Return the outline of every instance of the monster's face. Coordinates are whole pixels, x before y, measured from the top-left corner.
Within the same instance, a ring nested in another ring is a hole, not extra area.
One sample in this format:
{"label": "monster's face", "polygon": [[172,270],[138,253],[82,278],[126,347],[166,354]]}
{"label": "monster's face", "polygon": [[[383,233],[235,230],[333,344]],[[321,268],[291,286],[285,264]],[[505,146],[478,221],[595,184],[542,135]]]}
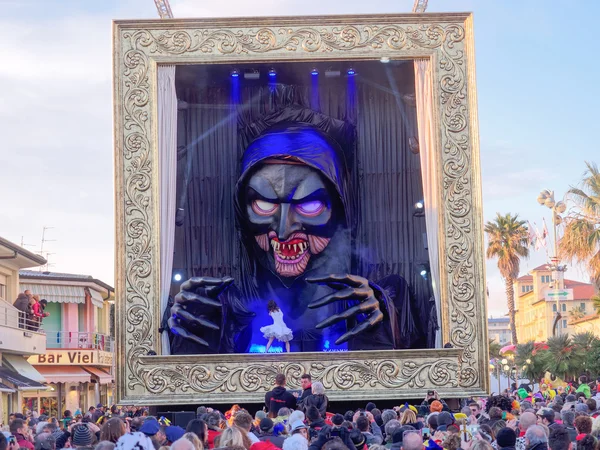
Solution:
{"label": "monster's face", "polygon": [[311,259],[322,252],[327,246],[335,229],[335,205],[332,201],[332,192],[318,171],[304,164],[288,161],[272,160],[266,162],[249,177],[245,194],[245,205],[247,218],[259,247],[271,256],[268,260],[273,265],[276,272],[283,277],[297,277],[304,273]]}

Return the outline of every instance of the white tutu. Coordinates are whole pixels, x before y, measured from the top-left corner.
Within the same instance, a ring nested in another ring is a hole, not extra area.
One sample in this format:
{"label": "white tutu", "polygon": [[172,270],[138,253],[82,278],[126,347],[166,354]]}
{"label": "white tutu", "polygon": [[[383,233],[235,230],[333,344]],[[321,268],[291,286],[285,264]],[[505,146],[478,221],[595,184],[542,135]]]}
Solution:
{"label": "white tutu", "polygon": [[260,330],[263,334],[266,339],[274,338],[282,342],[288,342],[292,340],[293,336],[292,330],[286,326],[283,320],[283,314],[280,310],[269,313],[273,319],[274,323],[265,327],[261,327]]}

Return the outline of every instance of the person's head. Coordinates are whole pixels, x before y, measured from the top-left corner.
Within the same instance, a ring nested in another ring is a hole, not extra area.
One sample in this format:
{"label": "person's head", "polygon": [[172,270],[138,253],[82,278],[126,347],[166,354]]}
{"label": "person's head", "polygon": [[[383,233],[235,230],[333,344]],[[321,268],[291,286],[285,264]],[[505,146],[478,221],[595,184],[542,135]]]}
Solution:
{"label": "person's head", "polygon": [[150,438],[144,434],[140,432],[130,432],[120,437],[116,444],[115,450],[154,450],[154,446]]}
{"label": "person's head", "polygon": [[95,450],[114,450],[116,443],[115,443],[108,441],[100,441],[96,446],[94,449]]}
{"label": "person's head", "polygon": [[365,409],[367,412],[371,412],[372,410],[376,408],[376,404],[373,402],[368,402]]}
{"label": "person's head", "polygon": [[565,426],[573,427],[574,426],[575,414],[572,410],[566,410],[561,413],[561,418]]}
{"label": "person's head", "polygon": [[24,293],[26,296],[31,298],[33,297],[33,293],[29,290],[25,290]]}
{"label": "person's head", "polygon": [[397,420],[398,418],[396,411],[390,409],[386,409],[382,412],[381,417],[384,427],[389,421],[393,420]]}
{"label": "person's head", "polygon": [[491,407],[488,413],[491,420],[498,420],[502,419],[502,410],[498,407]]}
{"label": "person's head", "polygon": [[[204,445],[207,441],[207,430],[206,423],[199,419],[194,419],[189,422],[186,428],[186,433],[194,433],[200,440]],[[243,413],[238,413],[235,420],[237,420],[237,417]],[[252,419],[250,416],[250,422]]]}
{"label": "person's head", "polygon": [[192,441],[184,437],[182,437],[171,444],[170,449],[171,450],[197,450],[192,442]]}
{"label": "person's head", "polygon": [[574,402],[578,399],[577,398],[574,394],[570,394],[566,396],[566,402]]}
{"label": "person's head", "polygon": [[41,305],[43,309],[45,309],[48,303],[49,302],[45,299],[41,299],[40,301],[40,305]]}
{"label": "person's head", "polygon": [[126,433],[126,426],[124,422],[119,418],[112,418],[105,422],[100,431],[100,440],[103,441],[110,441],[108,442],[116,443],[120,437]]}
{"label": "person's head", "polygon": [[275,385],[277,386],[284,387],[286,384],[286,378],[284,374],[280,373],[278,373],[275,378]]}
{"label": "person's head", "polygon": [[280,310],[277,304],[274,300],[269,300],[267,307],[267,308],[270,314],[271,313]]}
{"label": "person's head", "polygon": [[440,412],[443,410],[443,406],[441,402],[438,400],[434,400],[430,405],[430,411],[431,413],[436,412]]}
{"label": "person's head", "polygon": [[359,416],[356,421],[356,426],[358,430],[362,432],[366,432],[370,430],[369,429],[370,423],[368,418],[364,416]]}
{"label": "person's head", "polygon": [[[461,440],[460,436],[456,433],[449,433],[444,439],[442,443],[442,446],[444,450],[459,450],[461,445]],[[410,435],[405,435],[404,439],[405,439]],[[410,433],[413,434],[415,433]]]}
{"label": "person's head", "polygon": [[204,444],[200,438],[195,434],[197,433],[190,432],[186,432],[182,437],[182,439],[185,439],[189,441],[193,446],[194,450],[203,450],[204,448]]}
{"label": "person's head", "polygon": [[88,425],[84,424],[76,424],[71,430],[71,442],[74,447],[89,447],[93,445],[96,441],[96,437],[94,433]]}
{"label": "person's head", "polygon": [[301,377],[300,383],[303,390],[310,388],[312,384],[312,379],[310,374],[304,373]]}
{"label": "person's head", "polygon": [[314,382],[316,383],[312,383],[312,394],[317,395],[321,395],[325,394],[325,390],[324,385],[320,382]]}
{"label": "person's head", "polygon": [[586,400],[586,404],[588,408],[589,411],[592,412],[596,411],[597,407],[597,403],[595,399],[593,398],[591,398]]}
{"label": "person's head", "polygon": [[64,418],[72,418],[72,412],[69,410],[65,410],[64,413]]}
{"label": "person's head", "polygon": [[493,437],[496,438],[497,434],[501,429],[506,427],[507,425],[505,421],[503,420],[498,420],[491,426],[492,432]]}
{"label": "person's head", "polygon": [[533,446],[539,444],[543,444],[548,442],[548,438],[546,432],[542,426],[536,425],[531,425],[527,430],[525,436],[525,441],[527,446]]}
{"label": "person's head", "polygon": [[321,418],[319,410],[314,406],[312,405],[306,409],[306,418],[310,424],[311,423],[312,423],[320,420]]}
{"label": "person's head", "polygon": [[27,426],[25,420],[15,418],[10,424],[10,431],[13,435],[20,434],[25,435],[27,432]]}
{"label": "person's head", "polygon": [[236,427],[227,427],[221,434],[219,440],[219,447],[231,447],[235,446],[240,447],[249,448],[249,447],[244,439],[245,435],[240,428]]}
{"label": "person's head", "polygon": [[597,443],[597,439],[593,436],[591,435],[587,435],[580,439],[577,443],[577,447],[576,445],[577,450],[596,450]]}
{"label": "person's head", "polygon": [[205,421],[207,425],[209,428],[214,430],[218,430],[221,423],[221,417],[219,413],[215,411],[212,412],[207,414]]}
{"label": "person's head", "polygon": [[402,425],[407,424],[413,424],[417,422],[416,414],[410,409],[406,409],[403,413],[400,422]]}
{"label": "person's head", "polygon": [[386,439],[390,442],[396,430],[400,428],[402,425],[399,420],[395,419],[390,419],[385,425],[384,429],[386,437]]}
{"label": "person's head", "polygon": [[291,435],[300,434],[303,438],[308,439],[308,430],[305,424],[301,422],[297,421],[290,424],[290,431]]}
{"label": "person's head", "polygon": [[404,437],[411,433],[406,433],[415,430],[415,428],[409,425],[405,425],[395,430],[394,434],[392,436],[392,443],[394,444],[398,444],[402,447]]}
{"label": "person's head", "polygon": [[472,415],[478,416],[481,412],[481,406],[476,402],[470,402],[468,406]]}
{"label": "person's head", "polygon": [[166,440],[166,444],[169,445],[178,440],[181,439],[186,432],[185,431],[182,427],[178,426],[171,425],[164,428],[164,431]]}
{"label": "person's head", "polygon": [[281,408],[280,408],[277,415],[279,416],[277,417],[289,417],[292,411],[288,408],[287,407],[283,407]]}
{"label": "person's head", "polygon": [[552,409],[548,408],[542,408],[537,412],[538,420],[538,424],[540,424],[548,426],[553,423],[554,423],[555,419],[555,413]]}
{"label": "person's head", "polygon": [[[344,443],[339,437],[336,436],[329,439],[321,448],[321,450],[349,450],[347,446]],[[355,446],[356,450],[363,450],[365,446]],[[369,449],[375,450],[372,445]]]}
{"label": "person's head", "polygon": [[304,412],[299,410],[295,410],[289,415],[288,419],[288,423],[292,423],[298,421],[304,422],[306,418]]}
{"label": "person's head", "polygon": [[550,431],[548,442],[548,446],[550,450],[571,450],[572,445],[569,433],[563,426],[555,425]]}
{"label": "person's head", "polygon": [[578,416],[580,417],[576,417],[574,421],[574,425],[576,429],[579,434],[590,434],[592,430],[592,425],[593,421],[591,417],[587,416]]}
{"label": "person's head", "polygon": [[440,414],[436,414],[434,415],[430,415],[427,419],[427,423],[433,435],[433,431],[437,430],[438,426],[438,415]]}
{"label": "person's head", "polygon": [[[417,433],[409,432],[404,435],[403,438],[401,448],[403,450],[423,450],[423,440],[421,434]],[[459,448],[460,446],[460,438],[459,440]]]}
{"label": "person's head", "polygon": [[587,404],[583,403],[579,403],[575,405],[575,413],[581,413],[588,414],[589,412],[589,410]]}
{"label": "person's head", "polygon": [[56,450],[56,440],[54,436],[50,433],[41,433],[36,436],[35,441],[35,450]]}
{"label": "person's head", "polygon": [[282,450],[308,450],[308,441],[303,435],[299,434],[295,434],[285,439]]}
{"label": "person's head", "polygon": [[274,422],[269,418],[265,418],[260,421],[259,426],[260,432],[266,434],[270,434],[273,432]]}
{"label": "person's head", "polygon": [[248,413],[244,411],[240,411],[235,415],[234,422],[235,425],[248,432],[251,430],[252,425],[253,421],[252,416]]}
{"label": "person's head", "polygon": [[496,441],[499,448],[504,448],[515,447],[517,436],[514,430],[508,427],[504,427],[499,430],[496,434]]}
{"label": "person's head", "polygon": [[471,450],[493,450],[491,443],[484,439],[478,439],[474,441],[473,442],[471,446]]}

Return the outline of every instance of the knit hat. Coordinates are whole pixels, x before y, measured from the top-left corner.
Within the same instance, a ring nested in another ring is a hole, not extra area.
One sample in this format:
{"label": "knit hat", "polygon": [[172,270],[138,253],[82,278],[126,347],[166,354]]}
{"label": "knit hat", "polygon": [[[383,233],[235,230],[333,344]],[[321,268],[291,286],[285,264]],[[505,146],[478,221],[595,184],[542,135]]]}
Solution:
{"label": "knit hat", "polygon": [[35,439],[35,450],[54,450],[55,446],[56,440],[52,434],[48,433],[40,433]]}
{"label": "knit hat", "polygon": [[62,431],[59,429],[52,433],[52,436],[55,438],[56,442],[56,449],[60,449],[64,448],[68,440],[71,435],[72,434],[67,431]]}
{"label": "knit hat", "polygon": [[452,416],[450,413],[443,411],[445,412],[441,412],[438,416],[438,427],[451,425],[454,421]]}
{"label": "knit hat", "polygon": [[292,433],[297,430],[302,429],[306,429],[307,427],[304,423],[300,421],[297,421],[291,424],[291,431]]}
{"label": "knit hat", "polygon": [[501,448],[510,447],[515,447],[517,437],[515,432],[509,427],[506,427],[499,430],[496,436],[497,445]]}
{"label": "knit hat", "polygon": [[350,434],[350,438],[356,449],[359,450],[363,448],[366,444],[366,438],[363,433],[357,430],[353,430]]}
{"label": "knit hat", "polygon": [[71,443],[75,446],[91,446],[95,440],[95,436],[90,427],[84,424],[78,424],[80,425],[75,425],[72,429]]}
{"label": "knit hat", "polygon": [[435,400],[431,403],[430,408],[430,412],[442,412],[443,408],[443,406],[441,402],[437,400]]}
{"label": "knit hat", "polygon": [[167,426],[165,429],[165,435],[167,440],[172,443],[176,441],[182,437],[185,433],[185,431],[182,427],[178,426]]}
{"label": "knit hat", "polygon": [[135,432],[131,433],[128,433],[120,437],[116,444],[115,449],[118,450],[129,450],[133,449],[140,450],[154,450],[154,446],[150,438],[144,434],[140,432]]}
{"label": "knit hat", "polygon": [[267,432],[272,429],[274,425],[273,421],[269,418],[263,418],[260,422],[260,423],[259,427],[261,431],[266,432]]}

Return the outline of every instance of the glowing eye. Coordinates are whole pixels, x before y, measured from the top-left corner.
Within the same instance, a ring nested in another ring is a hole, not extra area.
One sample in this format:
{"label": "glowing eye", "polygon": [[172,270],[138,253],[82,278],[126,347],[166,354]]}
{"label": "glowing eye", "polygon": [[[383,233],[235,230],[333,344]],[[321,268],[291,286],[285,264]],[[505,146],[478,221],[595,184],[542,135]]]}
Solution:
{"label": "glowing eye", "polygon": [[274,213],[279,205],[273,203],[261,200],[256,200],[252,203],[252,207],[255,212],[260,215],[270,215]]}
{"label": "glowing eye", "polygon": [[316,216],[320,214],[326,206],[320,201],[317,200],[313,201],[307,202],[297,205],[297,210],[302,214],[308,216]]}

